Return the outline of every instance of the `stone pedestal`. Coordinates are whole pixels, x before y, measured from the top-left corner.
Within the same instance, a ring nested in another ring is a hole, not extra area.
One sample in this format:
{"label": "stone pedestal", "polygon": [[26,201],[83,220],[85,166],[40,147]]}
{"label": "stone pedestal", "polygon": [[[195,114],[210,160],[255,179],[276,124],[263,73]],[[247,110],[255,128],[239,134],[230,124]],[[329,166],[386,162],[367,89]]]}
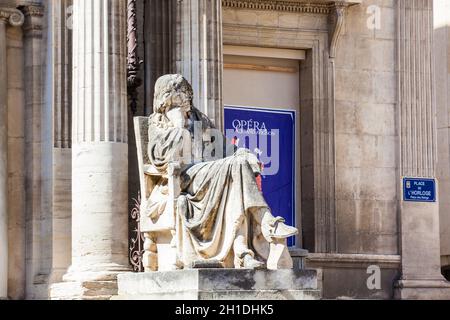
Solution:
{"label": "stone pedestal", "polygon": [[279,270],[275,271],[263,270],[227,269],[192,269],[176,271],[122,274],[118,276],[118,296],[113,297],[113,300],[313,300],[321,298],[321,290],[318,286],[317,270]]}
{"label": "stone pedestal", "polygon": [[402,223],[401,227],[402,247],[402,275],[400,280],[395,285],[395,298],[408,300],[413,299],[450,299],[450,282],[445,281],[441,273],[440,266],[439,223],[439,208],[438,203],[417,203],[401,202],[401,214]]}

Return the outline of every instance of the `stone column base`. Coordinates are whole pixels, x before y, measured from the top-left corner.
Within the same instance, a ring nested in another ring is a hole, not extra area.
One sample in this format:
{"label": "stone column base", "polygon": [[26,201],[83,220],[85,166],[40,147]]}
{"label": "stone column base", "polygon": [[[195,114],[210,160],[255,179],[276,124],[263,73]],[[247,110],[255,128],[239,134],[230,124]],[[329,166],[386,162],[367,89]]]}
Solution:
{"label": "stone column base", "polygon": [[123,274],[118,276],[118,295],[111,299],[116,300],[313,300],[320,299],[322,294],[318,287],[317,270],[283,270],[271,271],[267,270],[221,269],[192,269],[175,271]]}
{"label": "stone column base", "polygon": [[450,282],[443,280],[400,280],[395,284],[395,288],[394,295],[395,299],[410,300],[450,300]]}
{"label": "stone column base", "polygon": [[49,298],[52,300],[109,300],[113,296],[117,295],[118,291],[117,280],[119,274],[131,272],[129,268],[117,266],[117,270],[93,271],[87,271],[81,272],[75,268],[69,269],[68,273],[63,276],[63,282],[52,284],[49,289]]}
{"label": "stone column base", "polygon": [[50,286],[50,290],[49,295],[51,300],[109,300],[112,296],[117,295],[117,281],[85,281],[83,282],[67,282],[57,283]]}

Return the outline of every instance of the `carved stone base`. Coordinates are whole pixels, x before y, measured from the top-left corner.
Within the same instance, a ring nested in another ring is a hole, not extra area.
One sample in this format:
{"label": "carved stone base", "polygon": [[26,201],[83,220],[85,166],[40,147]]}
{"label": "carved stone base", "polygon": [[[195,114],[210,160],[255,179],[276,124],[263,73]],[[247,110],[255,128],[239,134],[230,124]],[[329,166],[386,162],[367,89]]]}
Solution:
{"label": "carved stone base", "polygon": [[443,280],[401,280],[396,283],[395,288],[395,299],[410,300],[450,300],[450,282]]}
{"label": "carved stone base", "polygon": [[118,295],[111,299],[116,300],[257,300],[313,300],[321,298],[321,291],[318,287],[317,270],[281,270],[271,271],[267,270],[219,269],[196,269],[175,271],[123,274],[118,276]]}

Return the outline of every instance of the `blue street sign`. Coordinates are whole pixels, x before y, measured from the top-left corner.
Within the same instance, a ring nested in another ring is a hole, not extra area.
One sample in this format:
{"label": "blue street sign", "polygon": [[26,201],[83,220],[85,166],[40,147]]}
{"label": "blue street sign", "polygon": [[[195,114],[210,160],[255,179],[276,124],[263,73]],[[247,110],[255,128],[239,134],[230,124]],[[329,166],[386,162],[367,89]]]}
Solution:
{"label": "blue street sign", "polygon": [[[295,213],[295,154],[296,142],[295,138],[296,128],[296,111],[290,110],[226,106],[224,112],[225,117],[224,121],[227,139],[234,142],[238,147],[249,149],[256,154],[264,166],[262,177],[262,189],[264,197],[274,215],[283,217],[288,225],[296,226]],[[288,239],[288,246],[295,246],[295,238]]]}
{"label": "blue street sign", "polygon": [[403,187],[404,201],[417,202],[436,202],[436,186],[435,179],[415,178],[403,178]]}

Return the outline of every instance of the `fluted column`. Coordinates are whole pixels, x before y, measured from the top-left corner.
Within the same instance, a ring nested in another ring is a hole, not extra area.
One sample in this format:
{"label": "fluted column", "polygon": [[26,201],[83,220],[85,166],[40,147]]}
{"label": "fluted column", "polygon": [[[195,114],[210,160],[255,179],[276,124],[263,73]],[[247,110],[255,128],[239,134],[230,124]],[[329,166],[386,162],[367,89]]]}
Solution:
{"label": "fluted column", "polygon": [[7,58],[6,35],[6,28],[8,24],[15,26],[21,26],[24,21],[23,14],[18,10],[7,8],[0,8],[0,299],[8,298],[8,161],[8,120],[7,85]]}
{"label": "fluted column", "polygon": [[[405,177],[436,178],[436,163],[437,159],[436,144],[437,140],[435,98],[433,47],[433,0],[398,0],[397,14],[398,22],[398,90],[399,94],[398,111],[399,137],[400,144],[399,157],[399,177]],[[416,298],[420,299],[433,298],[450,298],[450,284],[446,283],[441,275],[440,264],[439,221],[439,203],[411,202],[400,200],[400,251],[402,259],[402,274],[401,279],[396,286],[396,298],[409,299]],[[399,189],[402,189],[402,182],[399,178]]]}
{"label": "fluted column", "polygon": [[114,280],[118,272],[128,270],[128,214],[128,167],[127,124],[126,1],[120,0],[75,0],[73,4],[73,97],[72,176],[72,265],[64,279],[68,281],[107,281]]}
{"label": "fluted column", "polygon": [[145,23],[144,27],[145,53],[145,98],[146,102],[145,110],[148,114],[152,113],[154,90],[155,83],[160,76],[170,73],[176,73],[174,65],[175,47],[175,27],[177,0],[147,0],[145,3]]}
{"label": "fluted column", "polygon": [[71,109],[72,105],[72,49],[72,0],[61,0],[52,3],[53,33],[53,52],[54,62],[53,66],[54,70],[53,86],[54,122],[54,147],[64,149],[71,147],[71,127],[72,113]]}
{"label": "fluted column", "polygon": [[222,86],[223,60],[222,21],[222,7],[221,0],[186,0],[178,2],[177,25],[177,71],[185,76],[192,84],[194,91],[194,105],[209,117],[220,129],[223,125]]}
{"label": "fluted column", "polygon": [[71,165],[72,152],[71,148],[72,120],[72,6],[72,0],[60,0],[51,2],[52,7],[53,67],[53,99],[52,104],[53,108],[53,152],[52,199],[52,266],[50,282],[53,283],[61,280],[71,263],[71,182],[72,178]]}

